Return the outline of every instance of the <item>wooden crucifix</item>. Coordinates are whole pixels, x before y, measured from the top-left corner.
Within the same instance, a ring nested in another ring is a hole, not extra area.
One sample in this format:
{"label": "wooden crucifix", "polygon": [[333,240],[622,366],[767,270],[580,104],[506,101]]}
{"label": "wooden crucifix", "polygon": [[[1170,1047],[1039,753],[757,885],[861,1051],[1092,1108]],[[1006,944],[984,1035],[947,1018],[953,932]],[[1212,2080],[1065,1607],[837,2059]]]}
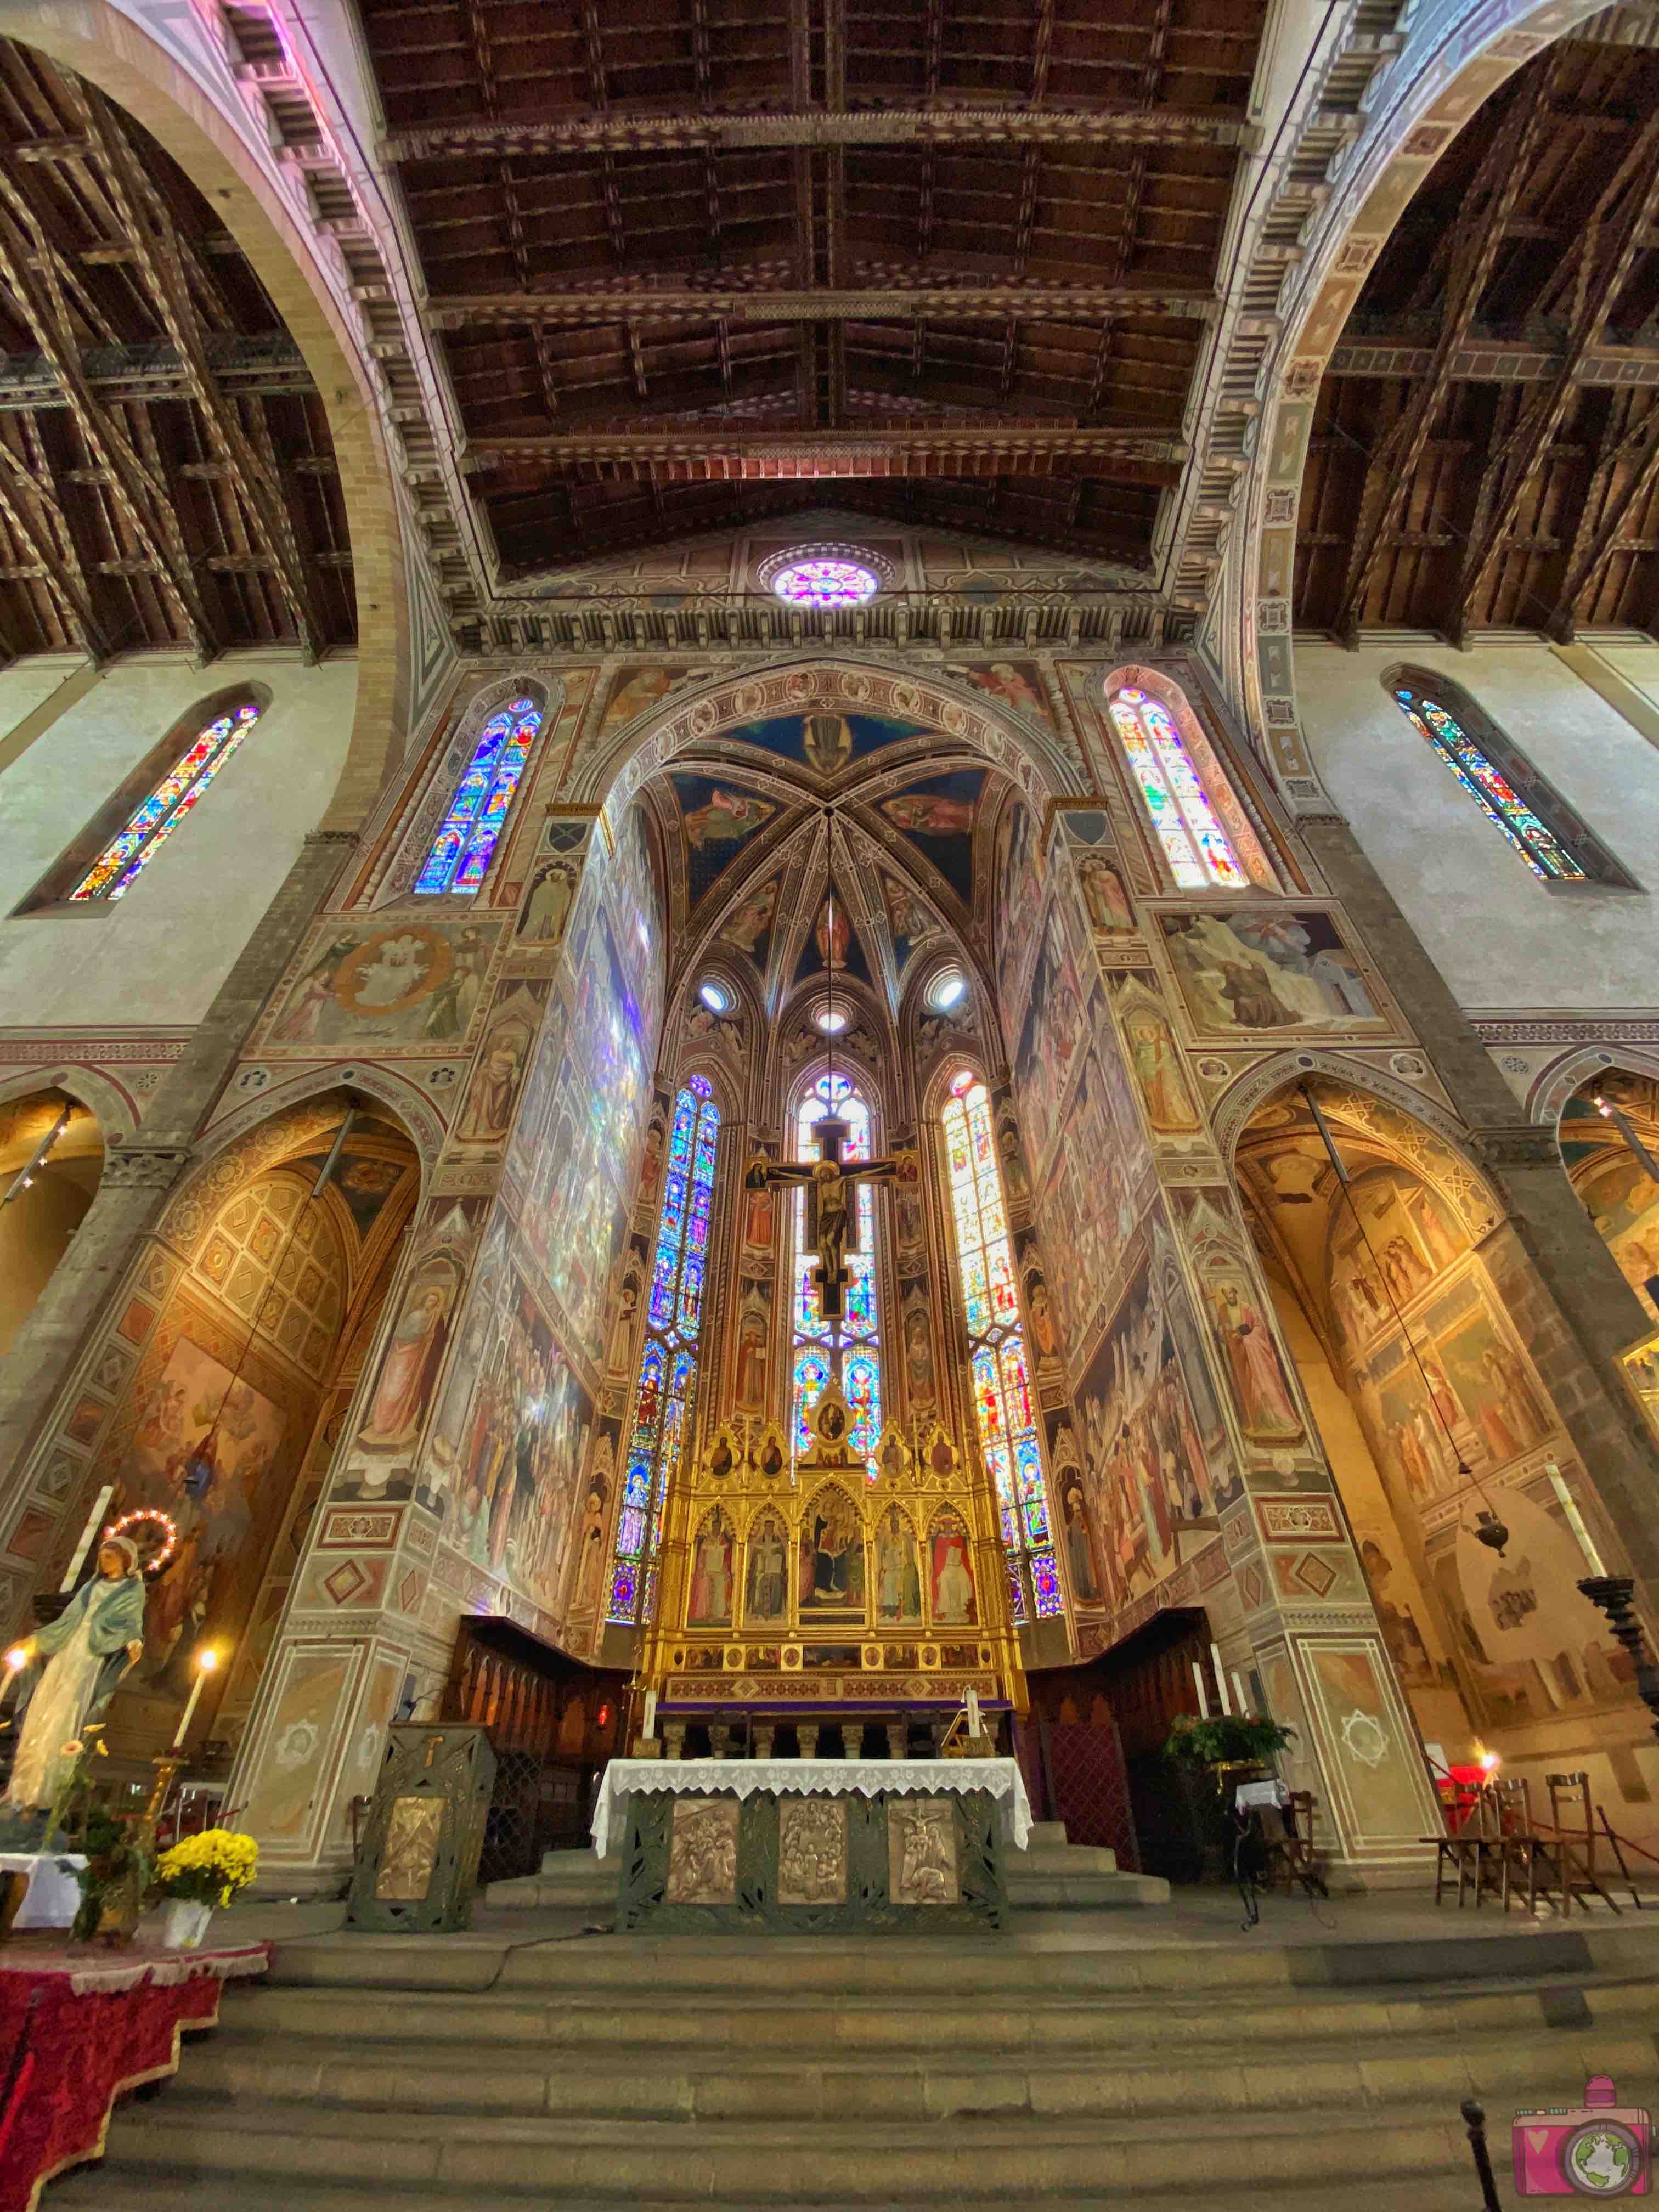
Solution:
{"label": "wooden crucifix", "polygon": [[811,1276],[819,1291],[821,1314],[825,1320],[838,1322],[844,1317],[845,1291],[850,1279],[845,1254],[858,1250],[857,1188],[860,1182],[890,1181],[911,1185],[920,1179],[920,1159],[913,1150],[876,1160],[845,1161],[842,1157],[851,1125],[835,1115],[827,1115],[811,1125],[818,1141],[819,1158],[812,1163],[780,1164],[757,1153],[745,1173],[745,1187],[757,1189],[771,1185],[804,1185],[805,1189],[805,1247],[818,1255]]}

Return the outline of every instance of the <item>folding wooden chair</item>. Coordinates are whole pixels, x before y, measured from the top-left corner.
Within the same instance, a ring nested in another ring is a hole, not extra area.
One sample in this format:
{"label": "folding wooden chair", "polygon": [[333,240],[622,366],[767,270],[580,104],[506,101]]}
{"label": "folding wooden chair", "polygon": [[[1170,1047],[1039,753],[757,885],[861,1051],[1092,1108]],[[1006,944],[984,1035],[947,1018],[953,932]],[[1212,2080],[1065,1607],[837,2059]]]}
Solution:
{"label": "folding wooden chair", "polygon": [[1267,1837],[1269,1863],[1275,1887],[1281,1883],[1287,1898],[1298,1882],[1309,1896],[1329,1896],[1313,1840],[1313,1795],[1309,1790],[1292,1790],[1281,1811],[1282,1833]]}
{"label": "folding wooden chair", "polygon": [[1551,1804],[1551,1836],[1544,1841],[1547,1853],[1554,1858],[1563,1913],[1569,1916],[1576,1897],[1588,1914],[1589,1894],[1598,1896],[1617,1915],[1621,1911],[1598,1879],[1596,1861],[1599,1839],[1587,1772],[1546,1775]]}
{"label": "folding wooden chair", "polygon": [[1439,1905],[1450,1871],[1455,1871],[1457,1903],[1460,1909],[1471,1886],[1477,1910],[1487,1888],[1501,1888],[1503,1876],[1499,1858],[1501,1841],[1501,1817],[1497,1800],[1489,1785],[1482,1787],[1462,1826],[1454,1832],[1419,1839],[1436,1845],[1437,1853],[1434,1902]]}
{"label": "folding wooden chair", "polygon": [[1499,1884],[1504,1911],[1508,1911],[1511,1893],[1523,1895],[1527,1911],[1535,1914],[1540,1885],[1547,1895],[1553,1885],[1548,1840],[1536,1831],[1531,1811],[1529,1785],[1524,1777],[1500,1778],[1492,1785],[1499,1832]]}

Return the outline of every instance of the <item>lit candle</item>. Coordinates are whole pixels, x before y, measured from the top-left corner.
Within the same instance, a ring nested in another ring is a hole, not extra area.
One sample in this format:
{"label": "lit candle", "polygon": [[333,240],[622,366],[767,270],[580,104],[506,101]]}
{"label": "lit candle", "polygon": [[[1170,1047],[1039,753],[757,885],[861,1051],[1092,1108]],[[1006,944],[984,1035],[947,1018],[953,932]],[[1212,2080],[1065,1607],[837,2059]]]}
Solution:
{"label": "lit candle", "polygon": [[645,1739],[649,1740],[654,1736],[658,1698],[658,1693],[653,1689],[646,1692],[642,1734]]}
{"label": "lit candle", "polygon": [[1211,1651],[1216,1675],[1223,1717],[1231,1716],[1231,1711],[1225,1675],[1218,1644],[1212,1642]]}
{"label": "lit candle", "polygon": [[1234,1669],[1231,1678],[1238,1717],[1249,1717],[1249,1707],[1240,1674]]}
{"label": "lit candle", "polygon": [[1209,1720],[1210,1715],[1205,1678],[1200,1663],[1195,1661],[1191,1663],[1199,1703],[1200,1718]]}
{"label": "lit candle", "polygon": [[1606,1577],[1607,1570],[1595,1547],[1579,1509],[1555,1462],[1547,1462],[1547,1469],[1553,1487],[1569,1525],[1586,1559],[1590,1575],[1596,1577]]}
{"label": "lit candle", "polygon": [[100,1491],[88,1516],[59,1588],[60,1593],[72,1590],[113,1491],[113,1485],[107,1485]]}
{"label": "lit candle", "polygon": [[976,1691],[971,1686],[967,1692],[968,1732],[970,1738],[977,1739],[981,1731],[980,1706]]}
{"label": "lit candle", "polygon": [[203,1648],[197,1659],[197,1676],[171,1747],[173,1752],[179,1752],[182,1747],[205,1680],[216,1666],[216,1654],[211,1646]]}

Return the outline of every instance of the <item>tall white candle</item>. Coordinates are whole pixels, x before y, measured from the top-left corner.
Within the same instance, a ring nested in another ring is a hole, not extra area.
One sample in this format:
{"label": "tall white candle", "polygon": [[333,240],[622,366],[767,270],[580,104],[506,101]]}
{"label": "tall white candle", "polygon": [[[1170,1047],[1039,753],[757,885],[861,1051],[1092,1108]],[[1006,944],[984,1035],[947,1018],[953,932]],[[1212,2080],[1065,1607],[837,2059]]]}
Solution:
{"label": "tall white candle", "polygon": [[1194,1661],[1192,1666],[1199,1703],[1200,1718],[1206,1720],[1210,1718],[1210,1712],[1204,1674],[1200,1663]]}
{"label": "tall white candle", "polygon": [[1598,1577],[1605,1577],[1607,1570],[1595,1547],[1579,1509],[1555,1462],[1546,1462],[1550,1481],[1567,1521],[1588,1564],[1590,1575]]}
{"label": "tall white candle", "polygon": [[1231,1678],[1238,1717],[1247,1717],[1249,1711],[1249,1706],[1241,1676],[1237,1670],[1234,1670]]}
{"label": "tall white candle", "polygon": [[976,1691],[971,1686],[967,1692],[968,1732],[970,1737],[976,1739],[981,1734],[981,1716],[979,1701]]}
{"label": "tall white candle", "polygon": [[210,1647],[200,1654],[198,1660],[196,1678],[171,1747],[175,1753],[182,1747],[205,1680],[216,1664],[216,1656]]}
{"label": "tall white candle", "polygon": [[88,1516],[59,1588],[60,1593],[72,1590],[113,1492],[113,1485],[107,1485],[100,1491]]}
{"label": "tall white candle", "polygon": [[1212,1642],[1211,1650],[1218,1690],[1222,1717],[1231,1717],[1231,1711],[1226,1679],[1218,1644]]}
{"label": "tall white candle", "polygon": [[645,1739],[649,1740],[654,1736],[658,1698],[658,1693],[653,1690],[648,1690],[646,1693],[642,1733]]}

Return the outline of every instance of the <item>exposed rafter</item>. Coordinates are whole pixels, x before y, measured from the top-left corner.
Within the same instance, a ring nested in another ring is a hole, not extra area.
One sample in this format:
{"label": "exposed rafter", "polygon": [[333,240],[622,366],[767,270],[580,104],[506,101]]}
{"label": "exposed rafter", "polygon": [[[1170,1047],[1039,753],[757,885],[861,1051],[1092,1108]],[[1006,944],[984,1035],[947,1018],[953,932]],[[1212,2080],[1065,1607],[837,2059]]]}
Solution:
{"label": "exposed rafter", "polygon": [[1187,449],[1164,431],[1071,430],[1035,422],[962,430],[953,426],[790,432],[724,432],[713,423],[693,434],[621,430],[580,434],[470,439],[461,460],[469,475],[509,465],[574,466],[605,474],[680,482],[750,478],[1025,476],[1077,471],[1151,483],[1175,483]]}
{"label": "exposed rafter", "polygon": [[1515,521],[1522,498],[1541,465],[1574,389],[1575,367],[1603,335],[1609,311],[1630,273],[1643,230],[1659,205],[1659,118],[1650,118],[1605,188],[1592,216],[1553,283],[1558,294],[1571,296],[1572,313],[1564,355],[1553,375],[1522,402],[1513,425],[1487,465],[1478,490],[1468,554],[1460,570],[1446,626],[1455,642],[1465,638],[1469,605],[1503,553],[1504,538]]}
{"label": "exposed rafter", "polygon": [[1204,324],[1214,319],[1219,307],[1213,292],[1168,286],[935,281],[919,276],[915,282],[848,291],[830,286],[762,289],[640,278],[518,293],[441,295],[428,300],[424,319],[438,331],[532,324],[617,323],[629,318],[707,324],[720,317],[732,324],[818,323],[831,319],[872,321],[927,319],[1002,323],[1010,319],[1093,324],[1103,315],[1162,317]]}
{"label": "exposed rafter", "polygon": [[860,108],[855,111],[744,115],[596,116],[448,124],[394,131],[380,141],[384,158],[400,164],[432,160],[684,150],[915,145],[976,149],[996,146],[1188,146],[1250,150],[1260,142],[1256,128],[1230,115],[1172,110],[1075,110],[957,104],[943,107]]}
{"label": "exposed rafter", "polygon": [[[1587,348],[1568,364],[1565,346],[1534,336],[1511,340],[1475,331],[1453,356],[1444,376],[1447,383],[1522,384],[1549,381],[1570,366],[1572,380],[1582,386],[1659,386],[1659,343],[1607,343]],[[1435,349],[1404,334],[1383,331],[1345,339],[1333,352],[1325,369],[1328,377],[1348,380],[1419,379],[1432,373],[1436,359]]]}
{"label": "exposed rafter", "polygon": [[[1590,593],[1628,524],[1659,478],[1659,405],[1651,404],[1632,426],[1615,399],[1609,401],[1607,430],[1588,495],[1581,507],[1561,586],[1545,625],[1559,643],[1571,642],[1576,629],[1574,611],[1582,596]],[[1622,483],[1616,481],[1620,468],[1627,471]]]}
{"label": "exposed rafter", "polygon": [[1373,453],[1362,499],[1359,519],[1334,628],[1346,642],[1357,642],[1359,609],[1390,531],[1396,526],[1437,409],[1451,380],[1451,366],[1464,344],[1481,301],[1502,240],[1502,225],[1512,209],[1547,106],[1547,74],[1535,82],[1530,98],[1510,110],[1463,203],[1449,247],[1449,271],[1442,325],[1429,373],[1412,390],[1403,410]]}
{"label": "exposed rafter", "polygon": [[214,378],[177,231],[166,205],[149,181],[116,114],[101,94],[88,87],[83,94],[87,124],[119,226],[133,244],[146,289],[179,360],[190,390],[219,457],[232,472],[233,484],[290,611],[305,656],[314,660],[325,644],[325,630],[279,477],[246,434],[234,401],[222,392]]}

